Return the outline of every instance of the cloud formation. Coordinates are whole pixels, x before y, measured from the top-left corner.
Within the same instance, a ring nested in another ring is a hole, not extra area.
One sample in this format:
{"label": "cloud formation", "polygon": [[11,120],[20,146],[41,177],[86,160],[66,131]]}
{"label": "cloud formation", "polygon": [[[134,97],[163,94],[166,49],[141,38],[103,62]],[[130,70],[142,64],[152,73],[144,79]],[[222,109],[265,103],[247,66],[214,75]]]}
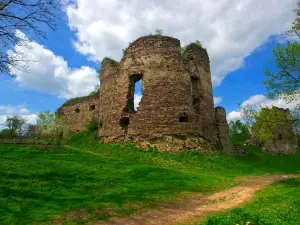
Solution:
{"label": "cloud formation", "polygon": [[[95,85],[99,82],[97,78],[97,72],[92,68],[85,66],[78,68],[70,68],[65,60],[61,57],[55,55],[52,51],[33,41],[25,43],[27,45],[16,45],[13,50],[9,51],[10,56],[19,53],[23,53],[23,59],[27,62],[23,62],[27,65],[29,61],[29,70],[25,72],[11,68],[11,72],[15,77],[17,82],[23,87],[45,92],[64,98],[68,98],[86,95],[93,91]],[[15,35],[22,36],[22,39],[28,39],[22,32],[17,31]]]}
{"label": "cloud formation", "polygon": [[214,104],[216,105],[222,102],[223,100],[223,98],[221,97],[214,97]]}
{"label": "cloud formation", "polygon": [[184,45],[199,39],[208,51],[211,59],[213,85],[219,85],[228,73],[240,67],[243,63],[243,59],[250,54],[256,48],[263,44],[271,35],[283,32],[295,17],[292,11],[296,6],[296,0],[274,0],[270,1],[252,0],[170,0],[159,1],[155,0],[103,0],[99,1],[89,0],[74,0],[66,6],[66,11],[69,21],[69,26],[74,30],[76,37],[74,44],[78,52],[88,56],[94,60],[101,61],[106,55],[120,60],[123,48],[138,37],[152,33],[158,28],[163,29],[164,34],[179,38]]}

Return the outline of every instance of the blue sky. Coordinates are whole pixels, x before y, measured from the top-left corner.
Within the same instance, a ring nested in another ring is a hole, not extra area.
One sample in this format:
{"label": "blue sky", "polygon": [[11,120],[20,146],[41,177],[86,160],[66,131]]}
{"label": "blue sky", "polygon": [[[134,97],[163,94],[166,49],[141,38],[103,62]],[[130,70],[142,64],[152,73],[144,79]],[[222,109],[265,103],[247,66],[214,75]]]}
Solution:
{"label": "blue sky", "polygon": [[[0,81],[0,127],[4,122],[6,115],[19,114],[26,115],[30,122],[34,122],[39,111],[49,109],[53,112],[70,97],[82,96],[89,93],[97,83],[96,72],[101,67],[101,61],[106,55],[119,60],[123,49],[130,42],[142,35],[146,35],[158,28],[164,29],[164,35],[173,36],[180,39],[183,45],[199,39],[207,49],[210,56],[212,76],[214,87],[214,95],[219,102],[218,105],[224,106],[227,112],[229,120],[241,118],[236,105],[246,101],[250,104],[276,104],[283,107],[291,107],[281,101],[272,101],[265,96],[266,92],[263,83],[264,77],[263,68],[268,67],[267,59],[272,58],[272,49],[276,43],[277,36],[290,25],[293,18],[292,11],[296,4],[295,0],[287,0],[283,3],[279,0],[264,2],[257,0],[225,0],[217,3],[200,0],[183,1],[177,0],[178,5],[174,4],[169,0],[162,2],[154,1],[135,1],[125,4],[120,0],[111,1],[105,0],[100,2],[76,0],[76,5],[67,5],[63,8],[62,19],[56,31],[47,30],[48,36],[47,40],[34,40],[28,53],[30,58],[38,61],[31,69],[30,73],[15,72],[15,78],[4,76]],[[278,10],[276,2],[286,5]]]}

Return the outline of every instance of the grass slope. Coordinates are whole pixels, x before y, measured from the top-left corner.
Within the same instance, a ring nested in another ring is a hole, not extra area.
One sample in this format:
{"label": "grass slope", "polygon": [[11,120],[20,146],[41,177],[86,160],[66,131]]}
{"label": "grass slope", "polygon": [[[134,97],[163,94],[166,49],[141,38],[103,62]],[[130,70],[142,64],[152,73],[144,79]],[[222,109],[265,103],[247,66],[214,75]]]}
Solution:
{"label": "grass slope", "polygon": [[209,156],[197,153],[166,154],[153,151],[135,150],[132,145],[107,144],[94,144],[92,135],[86,134],[80,134],[74,136],[70,142],[73,146],[59,150],[31,148],[27,146],[0,145],[0,218],[1,224],[40,224],[47,223],[53,219],[57,222],[63,222],[67,224],[83,223],[105,219],[113,215],[125,215],[144,208],[154,207],[163,200],[171,201],[190,192],[200,192],[207,193],[231,187],[242,180],[237,177],[251,175],[261,175],[271,173],[295,173],[300,172],[300,153],[291,156],[275,157],[261,153],[259,149],[251,148],[249,156],[245,157],[233,157],[222,155]]}
{"label": "grass slope", "polygon": [[243,225],[293,225],[300,224],[300,179],[289,179],[291,180],[282,181],[274,184],[267,188],[260,191],[256,194],[255,198],[252,203],[248,204],[243,207],[233,209],[227,212],[218,214],[210,217],[200,224],[203,225],[234,225],[236,224]]}

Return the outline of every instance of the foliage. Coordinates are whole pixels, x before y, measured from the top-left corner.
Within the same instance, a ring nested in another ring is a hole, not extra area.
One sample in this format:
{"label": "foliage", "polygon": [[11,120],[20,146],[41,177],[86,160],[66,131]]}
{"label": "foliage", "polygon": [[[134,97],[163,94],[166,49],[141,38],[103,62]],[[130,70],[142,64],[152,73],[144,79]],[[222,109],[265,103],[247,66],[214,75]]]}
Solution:
{"label": "foliage", "polygon": [[89,132],[97,131],[99,126],[98,122],[94,120],[90,120],[92,121],[88,121],[86,124],[86,127]]}
{"label": "foliage", "polygon": [[196,40],[195,43],[196,45],[202,48],[202,43],[198,40]]}
{"label": "foliage", "polygon": [[10,131],[12,133],[10,134],[17,133],[20,135],[22,134],[23,130],[23,128],[25,124],[27,121],[21,116],[7,116],[6,121],[6,125]]}
{"label": "foliage", "polygon": [[155,31],[155,35],[162,36],[163,34],[163,29],[156,29]]}
{"label": "foliage", "polygon": [[[58,13],[61,9],[60,4],[61,0],[2,0],[0,6],[0,44],[1,48],[0,53],[0,73],[6,73],[10,74],[11,69],[26,71],[30,68],[27,67],[29,62],[26,58],[26,52],[15,52],[15,54],[11,54],[7,50],[17,45],[21,45],[26,48],[29,48],[27,44],[28,42],[27,38],[19,34],[22,33],[39,39],[46,38],[46,28],[55,29],[57,24]],[[17,30],[21,32],[16,33]]]}
{"label": "foliage", "polygon": [[37,121],[38,130],[39,130],[41,136],[51,141],[61,141],[64,129],[64,124],[63,119],[64,118],[55,116],[50,110],[45,110],[47,111],[41,112],[39,113]]}
{"label": "foliage", "polygon": [[236,208],[223,213],[218,213],[217,215],[211,216],[201,223],[203,225],[213,225],[217,224],[224,225],[234,225],[232,224],[246,225],[248,221],[248,225],[254,225],[258,224],[263,225],[277,225],[300,224],[300,194],[299,190],[300,180],[299,178],[297,179],[291,179],[275,183],[268,187],[258,192],[255,197],[253,202],[242,207]]}
{"label": "foliage", "polygon": [[287,35],[296,36],[299,38],[300,36],[300,1],[297,2],[297,8],[293,11],[296,13],[296,17],[292,24],[292,25],[291,29],[286,32]]}
{"label": "foliage", "polygon": [[[299,30],[300,26],[300,1],[297,2],[297,8],[293,11],[296,12],[296,18],[292,24],[291,29],[286,32],[287,36],[288,35],[296,36],[297,40],[292,42],[288,41],[284,44],[277,43],[276,47],[272,50],[275,58],[276,71],[275,72],[268,69],[264,69],[266,76],[265,85],[269,94],[270,98],[283,98],[287,102],[297,102],[298,104],[292,113],[293,117],[292,121],[296,133],[300,133],[298,132],[300,125],[300,114],[298,113],[300,109],[299,99],[300,97],[300,47],[299,40],[300,34]],[[274,61],[269,61],[274,64]]]}
{"label": "foliage", "polygon": [[0,132],[0,137],[15,136],[16,134],[16,132],[14,132],[12,133],[10,129],[6,128],[4,130],[3,128]]}
{"label": "foliage", "polygon": [[62,148],[60,151],[39,149],[31,147],[0,145],[0,179],[6,182],[0,182],[0,220],[2,224],[44,224],[51,223],[51,219],[57,218],[61,220],[52,223],[82,224],[102,220],[114,215],[123,216],[131,214],[138,210],[156,206],[162,201],[172,201],[188,192],[208,193],[228,188],[242,181],[238,177],[246,176],[263,175],[267,173],[295,173],[300,170],[300,153],[279,157],[263,154],[259,148],[249,147],[249,155],[245,157],[233,157],[221,154],[211,156],[193,152],[176,153],[172,154],[137,149],[131,144],[100,144],[92,140],[93,133],[76,133],[70,140],[71,147]]}
{"label": "foliage", "polygon": [[248,127],[239,120],[235,121],[231,121],[229,124],[229,136],[231,143],[236,144],[244,143],[244,142],[250,138],[250,132]]}
{"label": "foliage", "polygon": [[239,110],[241,113],[243,120],[245,123],[245,124],[248,128],[250,130],[254,123],[258,114],[258,111],[253,108],[253,107],[249,105],[243,106],[239,105]]}
{"label": "foliage", "polygon": [[[194,43],[198,46],[202,48],[203,48],[202,43],[198,40],[197,39]],[[185,51],[188,45],[184,45],[186,46],[181,47],[181,54],[182,56]]]}
{"label": "foliage", "polygon": [[291,126],[290,121],[290,116],[284,112],[277,110],[278,109],[274,107],[270,109],[266,108],[261,109],[257,115],[255,119],[256,121],[252,127],[252,132],[255,133],[255,134],[259,141],[264,142],[277,138],[279,132],[282,132],[282,129],[286,130],[285,131],[285,135],[293,137],[293,132],[292,130],[290,134],[286,133],[289,129],[283,129],[290,124]]}
{"label": "foliage", "polygon": [[95,89],[88,95],[90,96],[98,96],[100,91],[100,86],[98,83],[96,86],[95,84]]}
{"label": "foliage", "polygon": [[264,69],[267,78],[264,83],[271,98],[284,97],[289,101],[296,100],[294,99],[299,98],[300,82],[300,44],[296,41],[292,42],[288,41],[286,45],[281,45],[279,42],[273,50],[276,61],[276,73],[268,69]]}

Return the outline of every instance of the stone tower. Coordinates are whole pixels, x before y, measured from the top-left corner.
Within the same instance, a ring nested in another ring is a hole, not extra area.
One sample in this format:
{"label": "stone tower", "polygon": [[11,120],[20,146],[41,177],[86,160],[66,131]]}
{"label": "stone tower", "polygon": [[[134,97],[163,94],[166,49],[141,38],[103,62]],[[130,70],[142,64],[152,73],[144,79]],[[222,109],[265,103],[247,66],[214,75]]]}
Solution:
{"label": "stone tower", "polygon": [[[205,49],[195,44],[188,45],[183,53],[181,51],[180,40],[171,37],[154,35],[139,38],[127,48],[120,63],[106,57],[102,62],[100,78],[100,93],[96,109],[97,119],[100,125],[99,130],[99,135],[104,142],[110,142],[128,140],[135,142],[146,140],[158,140],[167,137],[179,137],[183,140],[198,137],[215,144],[220,144],[215,115],[209,57]],[[137,111],[134,107],[134,97],[135,83],[142,80],[142,89],[143,95]]]}

